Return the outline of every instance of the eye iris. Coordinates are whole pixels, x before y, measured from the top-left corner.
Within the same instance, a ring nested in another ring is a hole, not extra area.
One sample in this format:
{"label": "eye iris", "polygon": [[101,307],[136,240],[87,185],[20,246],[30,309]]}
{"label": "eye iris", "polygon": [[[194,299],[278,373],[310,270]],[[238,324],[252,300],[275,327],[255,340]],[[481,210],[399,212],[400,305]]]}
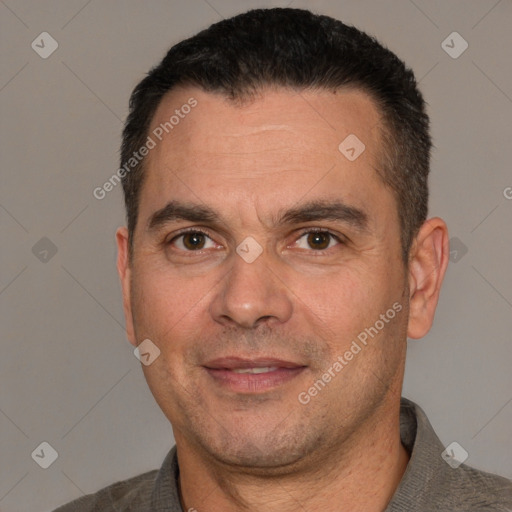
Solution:
{"label": "eye iris", "polygon": [[324,249],[329,246],[330,239],[330,235],[327,233],[309,233],[307,240],[311,248],[318,250]]}
{"label": "eye iris", "polygon": [[205,244],[205,235],[201,233],[186,233],[183,237],[183,242],[184,246],[188,249],[195,250],[203,248]]}

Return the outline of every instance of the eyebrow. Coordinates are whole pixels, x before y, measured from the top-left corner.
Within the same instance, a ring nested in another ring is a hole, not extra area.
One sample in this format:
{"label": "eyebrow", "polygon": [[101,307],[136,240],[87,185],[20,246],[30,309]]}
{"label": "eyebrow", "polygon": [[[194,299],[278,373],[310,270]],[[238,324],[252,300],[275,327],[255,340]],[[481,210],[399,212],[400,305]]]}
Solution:
{"label": "eyebrow", "polygon": [[[275,226],[291,225],[295,224],[322,220],[343,222],[362,232],[369,232],[368,214],[364,211],[341,201],[318,200],[309,202],[287,210],[281,210],[274,216],[273,221]],[[147,223],[147,231],[155,231],[166,224],[181,220],[198,223],[221,224],[222,218],[216,211],[205,205],[191,204],[173,200],[152,214]]]}
{"label": "eyebrow", "polygon": [[276,224],[280,225],[293,224],[316,221],[335,221],[347,223],[361,232],[369,231],[369,218],[367,213],[361,209],[347,204],[340,200],[334,201],[318,200],[320,201],[312,201],[280,213],[277,218]]}
{"label": "eyebrow", "polygon": [[149,219],[147,225],[148,231],[154,231],[166,224],[180,220],[202,223],[218,223],[221,217],[212,209],[206,206],[184,203],[174,200],[169,202],[162,208],[153,213]]}

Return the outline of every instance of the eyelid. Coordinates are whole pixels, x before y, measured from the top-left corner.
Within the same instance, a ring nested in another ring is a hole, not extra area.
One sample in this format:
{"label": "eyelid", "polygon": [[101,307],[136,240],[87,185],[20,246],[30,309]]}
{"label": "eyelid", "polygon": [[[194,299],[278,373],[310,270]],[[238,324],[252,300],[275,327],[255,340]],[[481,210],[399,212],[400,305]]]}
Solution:
{"label": "eyelid", "polygon": [[208,236],[210,236],[210,234],[205,228],[199,227],[185,227],[187,228],[182,228],[172,233],[172,238],[174,238],[180,235],[187,233],[192,232],[192,233],[199,232]]}
{"label": "eyelid", "polygon": [[306,227],[299,230],[299,236],[296,238],[300,238],[304,235],[310,233],[326,233],[330,235],[334,238],[341,243],[347,243],[348,239],[343,235],[332,230],[328,228],[314,227]]}

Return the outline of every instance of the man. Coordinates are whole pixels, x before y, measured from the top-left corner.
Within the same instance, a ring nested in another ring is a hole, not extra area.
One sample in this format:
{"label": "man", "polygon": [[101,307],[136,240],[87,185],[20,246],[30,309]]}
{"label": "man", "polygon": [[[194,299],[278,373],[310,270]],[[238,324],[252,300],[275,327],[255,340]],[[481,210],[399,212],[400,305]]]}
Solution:
{"label": "man", "polygon": [[122,284],[128,339],[138,349],[149,388],[173,427],[176,444],[160,469],[116,484],[58,510],[177,511],[471,511],[512,509],[512,485],[508,480],[442,459],[444,448],[420,407],[401,397],[407,338],[420,338],[430,330],[448,260],[448,229],[440,217],[427,220],[430,138],[425,105],[412,74],[397,57],[367,35],[334,19],[295,9],[255,10],[219,23],[172,48],[162,62],[134,89],[123,137],[121,176],[123,180],[128,226],[117,231],[118,268]]}

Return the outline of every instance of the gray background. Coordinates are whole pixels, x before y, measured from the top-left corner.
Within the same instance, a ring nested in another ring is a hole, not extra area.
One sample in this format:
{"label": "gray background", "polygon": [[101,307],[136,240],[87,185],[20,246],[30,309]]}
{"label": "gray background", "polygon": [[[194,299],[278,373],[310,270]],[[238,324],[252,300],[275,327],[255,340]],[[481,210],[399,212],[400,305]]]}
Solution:
{"label": "gray background", "polygon": [[[99,201],[91,193],[117,170],[120,133],[131,89],[172,44],[221,18],[258,6],[308,7],[351,23],[376,36],[413,68],[428,102],[436,148],[433,155],[430,212],[446,219],[457,255],[452,255],[433,330],[421,341],[410,341],[404,394],[424,407],[444,444],[457,440],[469,453],[468,464],[512,478],[511,438],[512,412],[511,352],[512,304],[511,242],[512,202],[504,196],[512,185],[511,163],[512,75],[510,65],[512,4],[509,0],[281,1],[192,0],[188,1],[6,0],[0,2],[2,53],[0,84],[2,163],[0,207],[2,238],[0,298],[2,332],[0,366],[0,509],[4,512],[46,510],[113,482],[159,466],[173,441],[171,428],[149,393],[131,345],[126,341],[118,278],[115,269],[114,231],[124,220],[120,186]],[[51,443],[59,457],[48,469],[39,468],[30,455],[42,441]],[[44,60],[30,46],[42,31],[49,32],[60,47]],[[455,30],[470,44],[461,56],[453,60],[440,45]],[[58,252],[44,255],[45,241],[33,248],[43,236],[51,240]]]}

